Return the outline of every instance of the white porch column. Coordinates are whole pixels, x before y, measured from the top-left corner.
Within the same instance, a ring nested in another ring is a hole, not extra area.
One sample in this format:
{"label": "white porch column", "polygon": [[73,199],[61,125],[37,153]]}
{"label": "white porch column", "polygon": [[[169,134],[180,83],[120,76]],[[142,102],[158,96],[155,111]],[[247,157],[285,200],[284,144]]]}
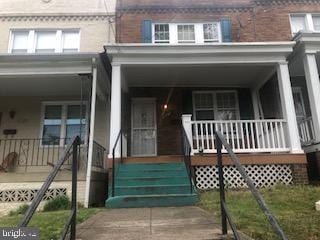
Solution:
{"label": "white porch column", "polygon": [[301,153],[303,152],[301,148],[300,140],[296,118],[296,116],[293,97],[290,79],[288,65],[285,61],[282,63],[278,63],[277,68],[277,72],[279,89],[281,100],[282,111],[283,117],[287,122],[287,130],[288,138],[290,146],[290,153]]}
{"label": "white porch column", "polygon": [[191,155],[194,155],[193,147],[192,134],[192,127],[191,123],[192,119],[191,121],[192,115],[190,114],[186,114],[182,115],[182,125],[186,133],[188,139],[191,146]]}
{"label": "white porch column", "polygon": [[[113,65],[112,68],[112,72],[111,93],[111,105],[110,126],[110,140],[109,153],[108,157],[112,159],[112,150],[116,141],[116,140],[121,128],[121,65]],[[120,142],[119,142],[115,152],[116,157],[120,157]]]}
{"label": "white porch column", "polygon": [[252,102],[253,106],[254,114],[254,119],[260,119],[259,107],[259,103],[258,103],[259,101],[258,90],[255,90],[251,89]]}
{"label": "white porch column", "polygon": [[303,59],[304,68],[309,99],[314,129],[316,142],[320,142],[320,104],[319,106],[320,98],[320,85],[319,74],[316,61],[316,57],[315,54],[306,54]]}
{"label": "white porch column", "polygon": [[93,150],[94,133],[95,123],[96,103],[97,83],[97,66],[93,66],[92,75],[92,80],[91,105],[90,124],[90,128],[88,146],[88,155],[87,168],[86,179],[85,198],[84,205],[87,209],[89,206],[90,189],[91,175],[92,166]]}

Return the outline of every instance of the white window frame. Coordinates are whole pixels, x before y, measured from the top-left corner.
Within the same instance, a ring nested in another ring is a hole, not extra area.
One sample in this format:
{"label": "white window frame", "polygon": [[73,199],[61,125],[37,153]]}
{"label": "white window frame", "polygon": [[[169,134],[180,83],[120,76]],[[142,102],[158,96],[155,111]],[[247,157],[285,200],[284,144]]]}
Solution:
{"label": "white window frame", "polygon": [[[13,48],[14,34],[16,32],[24,31],[28,31],[29,32],[28,39],[28,46],[27,53],[36,53],[36,50],[37,32],[55,31],[56,33],[56,39],[54,47],[55,50],[54,53],[63,53],[63,42],[62,44],[63,39],[62,36],[64,32],[78,32],[79,42],[78,40],[77,48],[77,52],[80,52],[81,30],[76,28],[60,29],[41,28],[37,29],[30,29],[16,28],[14,29],[10,29],[9,43],[8,46],[8,53],[12,53]],[[49,53],[42,53],[43,54],[51,54]],[[41,54],[41,53],[37,53],[37,54]]]}
{"label": "white window frame", "polygon": [[[236,119],[234,120],[239,120],[240,118],[240,109],[239,104],[238,91],[236,90],[213,90],[211,91],[193,91],[192,93],[193,111],[194,120],[198,120],[196,118],[196,111],[202,109],[196,108],[195,99],[195,95],[198,94],[208,94],[208,93],[212,94],[213,100],[213,107],[214,119],[212,120],[220,120],[215,118],[218,114],[218,111],[219,109],[217,105],[217,96],[216,98],[217,93],[234,93],[235,95]],[[223,120],[226,121],[228,120]],[[205,110],[207,110],[206,108]]]}
{"label": "white window frame", "polygon": [[320,32],[320,30],[316,31],[314,28],[313,17],[316,16],[320,17],[320,13],[291,13],[293,14],[289,14],[289,17],[291,30],[292,36],[293,36],[299,32],[295,33],[292,30],[293,30],[292,17],[297,16],[303,16],[305,18],[306,30],[309,31],[316,32]]}
{"label": "white window frame", "polygon": [[[41,139],[43,138],[43,134],[45,117],[45,107],[48,106],[53,106],[58,105],[62,107],[61,120],[60,138],[60,142],[59,145],[46,145],[42,144],[42,141],[40,141],[40,146],[43,147],[61,147],[65,146],[66,129],[67,123],[66,124],[67,116],[67,107],[70,105],[81,105],[81,102],[82,101],[43,101],[41,105],[41,114],[40,127],[40,131],[39,138]],[[88,102],[84,101],[86,102],[82,102],[82,106],[83,104],[86,108],[85,117],[86,124],[84,124],[85,130],[85,136],[83,136],[84,141],[83,145],[87,145],[88,131],[89,122],[88,121],[89,119]]]}
{"label": "white window frame", "polygon": [[[206,22],[196,23],[192,22],[174,23],[160,22],[156,22],[152,24],[152,43],[155,44],[209,44],[218,43],[222,42],[221,25],[219,21],[213,21],[211,22]],[[178,37],[178,25],[194,25],[195,33],[195,41],[193,42],[186,41],[184,42],[179,42]],[[157,42],[155,40],[155,25],[157,25],[158,24],[168,24],[169,26],[169,43],[165,43]],[[203,25],[206,24],[211,24],[213,23],[217,23],[218,27],[218,39],[215,41],[208,41],[204,40],[204,36]]]}

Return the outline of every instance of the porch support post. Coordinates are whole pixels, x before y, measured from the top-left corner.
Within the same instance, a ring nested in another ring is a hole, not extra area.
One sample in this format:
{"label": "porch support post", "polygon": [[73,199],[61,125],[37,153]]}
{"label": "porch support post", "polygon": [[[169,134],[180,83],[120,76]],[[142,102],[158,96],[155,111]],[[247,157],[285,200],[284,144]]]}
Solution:
{"label": "porch support post", "polygon": [[258,100],[259,102],[258,90],[254,90],[252,89],[251,91],[252,101],[254,113],[254,119],[260,119],[259,106]]}
{"label": "porch support post", "polygon": [[319,74],[317,66],[316,58],[315,54],[312,54],[306,53],[303,59],[304,68],[309,99],[312,117],[313,125],[314,126],[315,140],[316,142],[320,142],[320,107],[319,103],[320,97],[320,85]]}
{"label": "porch support post", "polygon": [[[110,138],[109,153],[108,157],[112,159],[112,151],[121,128],[121,65],[113,65],[112,68],[112,72],[111,93],[111,105],[110,126]],[[115,155],[116,157],[120,157],[120,144],[119,142],[118,146],[115,151]]]}
{"label": "porch support post", "polygon": [[290,146],[290,153],[302,153],[301,145],[300,140],[298,129],[294,104],[292,91],[289,73],[288,66],[287,62],[282,62],[277,64],[277,71],[279,90],[280,94],[282,111],[283,117],[287,122],[287,134]]}
{"label": "porch support post", "polygon": [[194,155],[193,147],[192,134],[192,127],[191,123],[192,119],[191,121],[192,115],[190,114],[185,114],[183,115],[182,116],[182,125],[185,131],[191,147],[191,155]]}
{"label": "porch support post", "polygon": [[91,101],[91,105],[90,124],[90,128],[88,146],[88,157],[87,168],[86,179],[85,198],[84,205],[87,209],[89,206],[90,188],[91,176],[93,152],[94,131],[95,125],[95,118],[96,104],[97,84],[97,67],[95,63],[94,64],[92,72],[92,84]]}

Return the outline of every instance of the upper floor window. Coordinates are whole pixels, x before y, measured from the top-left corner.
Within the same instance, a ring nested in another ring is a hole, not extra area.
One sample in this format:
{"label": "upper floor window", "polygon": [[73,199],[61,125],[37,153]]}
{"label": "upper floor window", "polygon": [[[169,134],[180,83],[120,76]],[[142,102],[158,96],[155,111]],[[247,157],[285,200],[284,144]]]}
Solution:
{"label": "upper floor window", "polygon": [[307,13],[309,14],[294,14],[290,15],[291,28],[292,34],[293,35],[297,34],[298,32],[302,30],[315,31],[320,31],[320,15],[318,14],[313,14]]}
{"label": "upper floor window", "polygon": [[48,53],[71,52],[78,52],[80,44],[80,37],[79,30],[71,30],[67,29],[63,30],[37,30],[11,30],[11,39],[9,43],[9,53]]}
{"label": "upper floor window", "polygon": [[153,43],[169,43],[173,44],[182,43],[204,43],[221,42],[221,35],[220,24],[217,22],[212,22],[210,23],[157,23],[153,24],[152,30],[153,40],[152,38]]}

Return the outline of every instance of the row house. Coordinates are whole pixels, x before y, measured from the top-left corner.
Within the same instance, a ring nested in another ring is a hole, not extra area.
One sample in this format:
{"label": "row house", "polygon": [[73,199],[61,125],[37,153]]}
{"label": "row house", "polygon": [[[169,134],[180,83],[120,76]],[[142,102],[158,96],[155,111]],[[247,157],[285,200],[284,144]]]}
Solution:
{"label": "row house", "polygon": [[[311,180],[319,180],[320,107],[316,104],[320,94],[320,85],[318,67],[320,44],[320,1],[288,0],[213,0],[117,0],[80,0],[76,1],[58,0],[39,0],[28,2],[21,0],[2,0],[0,4],[0,125],[0,202],[18,203],[31,200],[61,154],[74,136],[81,135],[81,153],[78,180],[78,198],[87,206],[108,199],[106,204],[112,207],[157,206],[192,204],[197,200],[196,189],[210,189],[218,187],[215,131],[221,131],[258,187],[263,187],[278,184],[304,184]],[[71,172],[61,171],[47,195],[48,199],[60,194],[70,194]],[[224,163],[227,186],[237,188],[246,186],[227,157]],[[181,160],[186,141],[191,145],[191,166],[196,178],[189,183],[189,177]],[[107,187],[107,169],[110,183]]]}
{"label": "row house", "polygon": [[[0,33],[1,37],[0,46],[0,197],[0,209],[6,211],[22,202],[32,200],[36,192],[42,184],[66,147],[76,135],[81,135],[81,157],[79,165],[78,184],[78,200],[87,206],[94,203],[99,198],[103,200],[105,196],[101,189],[105,189],[104,160],[105,149],[109,147],[108,143],[110,98],[110,66],[103,51],[103,45],[114,42],[114,31],[115,2],[107,0],[83,0],[79,1],[55,0],[39,0],[33,1],[13,0],[3,0],[0,4]],[[45,198],[49,199],[61,194],[71,194],[71,171],[61,171],[56,180],[51,186]],[[70,160],[64,168],[70,169]]]}
{"label": "row house", "polygon": [[[112,68],[110,127],[110,154],[113,150],[123,158],[123,152],[118,146],[119,131],[124,139],[127,162],[157,162],[171,157],[172,161],[181,153],[182,137],[185,133],[191,146],[191,163],[195,171],[195,184],[198,189],[216,188],[218,184],[215,153],[217,152],[214,131],[220,131],[238,156],[257,186],[270,186],[275,184],[308,183],[306,153],[308,153],[309,173],[314,179],[318,177],[316,157],[319,146],[320,109],[317,104],[320,94],[320,86],[317,61],[318,61],[320,21],[320,1],[286,0],[279,1],[267,0],[214,1],[178,0],[143,0],[139,1],[117,0],[116,20],[116,43],[105,46]],[[234,166],[230,166],[230,161],[225,161],[226,184],[231,187],[241,187],[246,186]],[[125,197],[119,200],[119,196],[106,201],[112,206],[124,206],[130,199]]]}

